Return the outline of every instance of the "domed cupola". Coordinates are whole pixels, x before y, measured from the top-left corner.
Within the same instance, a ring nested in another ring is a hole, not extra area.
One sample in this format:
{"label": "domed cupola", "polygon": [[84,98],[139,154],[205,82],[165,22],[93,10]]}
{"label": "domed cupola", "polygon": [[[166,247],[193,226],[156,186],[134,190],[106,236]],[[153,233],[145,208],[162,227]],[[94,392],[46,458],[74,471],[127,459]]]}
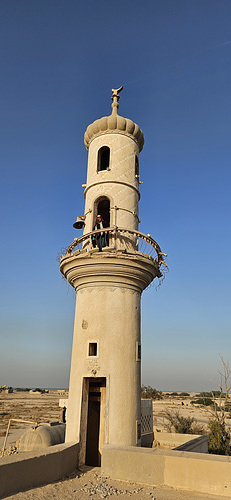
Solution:
{"label": "domed cupola", "polygon": [[119,134],[126,135],[132,138],[137,144],[139,148],[139,152],[141,152],[144,144],[144,138],[143,133],[139,126],[130,119],[118,115],[118,110],[119,106],[118,102],[120,97],[119,92],[122,92],[123,86],[118,89],[112,89],[112,112],[110,116],[106,116],[96,120],[88,126],[84,135],[84,143],[88,151],[89,147],[93,139],[101,135],[110,134],[114,133]]}

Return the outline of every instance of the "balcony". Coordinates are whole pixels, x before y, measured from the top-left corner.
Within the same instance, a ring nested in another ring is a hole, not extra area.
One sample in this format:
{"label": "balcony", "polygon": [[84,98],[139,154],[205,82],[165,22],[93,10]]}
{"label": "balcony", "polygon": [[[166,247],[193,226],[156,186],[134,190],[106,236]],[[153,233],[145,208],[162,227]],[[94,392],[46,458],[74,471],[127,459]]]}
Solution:
{"label": "balcony", "polygon": [[66,248],[64,249],[60,259],[60,263],[63,263],[66,258],[75,257],[75,258],[87,256],[88,257],[96,253],[101,254],[105,257],[109,254],[113,256],[128,256],[139,259],[140,258],[146,258],[152,261],[157,269],[158,270],[157,275],[159,278],[163,276],[163,271],[168,269],[167,265],[165,261],[166,254],[162,252],[160,247],[156,241],[149,235],[140,232],[140,231],[113,226],[92,231],[77,238]]}

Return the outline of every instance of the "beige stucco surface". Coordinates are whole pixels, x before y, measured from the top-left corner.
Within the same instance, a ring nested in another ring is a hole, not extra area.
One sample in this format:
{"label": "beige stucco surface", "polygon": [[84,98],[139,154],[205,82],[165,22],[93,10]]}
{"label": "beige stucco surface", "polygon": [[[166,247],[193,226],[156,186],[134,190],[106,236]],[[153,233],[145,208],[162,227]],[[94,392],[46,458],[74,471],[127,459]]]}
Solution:
{"label": "beige stucco surface", "polygon": [[[73,343],[70,390],[68,410],[67,440],[78,439],[79,435],[80,409],[83,377],[91,377],[93,370],[97,377],[106,377],[108,397],[111,401],[107,400],[107,417],[109,421],[108,430],[106,437],[106,442],[131,442],[136,445],[135,428],[130,423],[131,415],[135,414],[135,419],[138,418],[140,408],[137,403],[137,389],[140,385],[140,364],[136,359],[136,341],[140,341],[139,319],[140,309],[140,295],[133,290],[128,290],[117,287],[98,286],[80,290],[77,294],[76,314],[74,327],[75,335]],[[88,342],[98,342],[98,355],[92,359],[88,356]],[[135,310],[136,314],[129,318],[125,312],[127,308]],[[85,303],[91,301],[92,307],[87,309]],[[78,398],[79,404],[77,404],[77,389],[79,394]],[[78,352],[82,352],[82,356],[78,357]]]}
{"label": "beige stucco surface", "polygon": [[[92,141],[89,149],[87,179],[87,185],[84,194],[86,199],[85,206],[85,213],[87,213],[85,223],[84,234],[91,231],[95,220],[96,212],[96,203],[99,198],[105,196],[109,197],[111,210],[110,217],[110,226],[116,225],[122,227],[133,229],[138,229],[138,218],[131,213],[133,211],[138,215],[139,187],[139,182],[135,175],[135,157],[139,152],[138,147],[135,141],[123,135],[117,134],[108,134],[97,138]],[[97,159],[98,151],[103,146],[108,146],[110,149],[110,165],[109,170],[97,171]],[[115,205],[119,210],[114,210]]]}
{"label": "beige stucco surface", "polygon": [[[140,342],[140,301],[141,291],[152,279],[155,274],[155,267],[149,259],[134,259],[128,256],[121,257],[115,257],[105,254],[101,255],[97,253],[89,257],[70,257],[63,265],[77,291],[71,368],[66,441],[79,440],[83,378],[90,377],[105,377],[107,382],[106,409],[106,422],[105,443],[136,445],[136,421],[140,419],[140,362],[137,358],[137,342]],[[88,348],[89,342],[96,342],[98,346],[97,356],[93,358],[88,356]]]}
{"label": "beige stucco surface", "polygon": [[27,452],[21,453],[17,456],[3,457],[0,463],[0,498],[16,493],[19,491],[28,489],[49,482],[55,481],[74,471],[77,467],[78,451],[79,447],[77,443],[71,443],[67,444],[62,444],[49,447],[37,452]]}
{"label": "beige stucco surface", "polygon": [[130,447],[124,448],[105,445],[102,454],[102,472],[110,477],[125,480],[136,480],[142,483],[156,485],[162,485],[182,489],[186,491],[196,491],[231,498],[231,457],[222,457],[218,455],[212,455],[179,451],[173,451],[159,450]]}
{"label": "beige stucco surface", "polygon": [[55,425],[43,424],[33,427],[29,429],[20,437],[19,444],[19,451],[29,451],[44,448],[58,444],[64,443],[65,437],[65,424],[58,423]]}

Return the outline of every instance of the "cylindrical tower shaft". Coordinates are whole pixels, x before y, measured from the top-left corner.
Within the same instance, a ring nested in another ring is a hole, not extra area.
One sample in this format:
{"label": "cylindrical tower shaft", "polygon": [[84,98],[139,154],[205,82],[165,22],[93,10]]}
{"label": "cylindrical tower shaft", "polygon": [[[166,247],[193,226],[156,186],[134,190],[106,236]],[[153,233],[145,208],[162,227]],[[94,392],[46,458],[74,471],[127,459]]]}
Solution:
{"label": "cylindrical tower shaft", "polygon": [[[140,197],[139,188],[138,174],[136,174],[138,161],[139,149],[137,143],[131,138],[121,134],[112,134],[108,133],[93,140],[89,147],[87,185],[85,191],[86,202],[85,203],[86,222],[84,232],[87,233],[92,230],[96,215],[100,208],[100,203],[104,200],[108,200],[109,212],[109,220],[106,220],[110,226],[116,225],[116,226],[134,229],[138,229],[138,202]],[[108,148],[108,167],[100,171],[100,155],[101,149]]]}

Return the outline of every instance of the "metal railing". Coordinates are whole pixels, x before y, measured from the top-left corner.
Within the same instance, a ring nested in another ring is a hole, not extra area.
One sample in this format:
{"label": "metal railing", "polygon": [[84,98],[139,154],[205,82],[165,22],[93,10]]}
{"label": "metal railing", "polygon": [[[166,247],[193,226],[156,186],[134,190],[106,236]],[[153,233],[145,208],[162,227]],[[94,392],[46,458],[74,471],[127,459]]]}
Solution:
{"label": "metal railing", "polygon": [[148,257],[156,262],[159,268],[163,265],[167,268],[167,265],[164,259],[167,255],[161,251],[161,249],[157,242],[150,236],[140,232],[140,231],[113,226],[113,227],[104,228],[92,231],[77,238],[65,249],[65,254],[62,255],[61,259],[70,255],[74,251],[75,255],[93,251],[99,246],[107,249],[111,252],[134,253],[138,253]]}

